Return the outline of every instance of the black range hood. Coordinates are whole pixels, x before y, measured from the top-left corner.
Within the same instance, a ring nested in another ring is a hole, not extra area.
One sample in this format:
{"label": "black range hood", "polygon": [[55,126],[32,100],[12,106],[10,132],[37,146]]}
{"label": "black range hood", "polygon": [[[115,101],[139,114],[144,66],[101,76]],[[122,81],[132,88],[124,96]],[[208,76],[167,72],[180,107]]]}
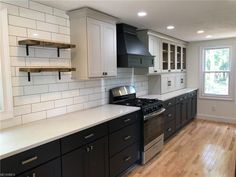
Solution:
{"label": "black range hood", "polygon": [[117,66],[119,67],[132,68],[142,68],[153,67],[154,65],[154,56],[151,55],[148,50],[144,45],[138,38],[136,32],[137,28],[126,24],[121,23],[123,24],[117,24]]}

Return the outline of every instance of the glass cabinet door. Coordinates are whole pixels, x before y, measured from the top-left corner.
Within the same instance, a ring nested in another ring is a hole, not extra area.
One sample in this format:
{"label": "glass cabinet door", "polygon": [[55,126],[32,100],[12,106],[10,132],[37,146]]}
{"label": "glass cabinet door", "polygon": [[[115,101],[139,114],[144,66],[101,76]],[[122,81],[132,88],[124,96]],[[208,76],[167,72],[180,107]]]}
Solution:
{"label": "glass cabinet door", "polygon": [[186,70],[186,48],[183,48],[183,56],[182,67],[182,71]]}
{"label": "glass cabinet door", "polygon": [[181,70],[181,62],[182,52],[182,48],[179,46],[177,46],[177,62],[176,60],[177,64],[177,70]]}
{"label": "glass cabinet door", "polygon": [[169,59],[168,61],[169,56],[168,58],[169,54],[169,47],[168,43],[163,43],[162,46],[162,70],[168,70],[169,69],[168,64],[169,66]]}
{"label": "glass cabinet door", "polygon": [[175,49],[175,45],[171,44],[170,45],[170,70],[175,70],[175,53],[176,55],[175,51],[176,53]]}

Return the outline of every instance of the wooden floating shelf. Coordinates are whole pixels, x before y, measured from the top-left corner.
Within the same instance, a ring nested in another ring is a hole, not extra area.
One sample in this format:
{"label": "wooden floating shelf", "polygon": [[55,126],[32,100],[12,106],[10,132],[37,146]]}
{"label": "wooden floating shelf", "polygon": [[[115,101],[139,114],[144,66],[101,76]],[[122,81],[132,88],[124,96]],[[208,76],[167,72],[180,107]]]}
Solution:
{"label": "wooden floating shelf", "polygon": [[59,78],[60,81],[61,79],[61,72],[67,72],[76,71],[76,68],[62,67],[26,67],[24,68],[19,68],[19,71],[22,72],[27,72],[28,74],[28,81],[30,81],[31,80],[30,75],[30,73],[48,72],[58,72]]}
{"label": "wooden floating shelf", "polygon": [[54,41],[41,40],[33,39],[24,39],[26,40],[22,40],[18,41],[18,44],[21,45],[26,45],[26,53],[28,57],[29,53],[29,46],[36,46],[52,48],[57,48],[57,53],[59,58],[60,54],[60,49],[62,49],[75,48],[76,46],[77,45],[67,43],[63,43]]}

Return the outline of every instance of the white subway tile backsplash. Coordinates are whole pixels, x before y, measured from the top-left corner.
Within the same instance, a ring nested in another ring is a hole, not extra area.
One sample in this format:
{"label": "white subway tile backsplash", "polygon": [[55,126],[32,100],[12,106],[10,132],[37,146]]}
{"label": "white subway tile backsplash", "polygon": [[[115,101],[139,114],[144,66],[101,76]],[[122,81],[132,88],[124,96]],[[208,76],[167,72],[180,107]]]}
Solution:
{"label": "white subway tile backsplash", "polygon": [[84,103],[88,101],[88,95],[86,95],[82,96],[74,97],[74,103],[76,104],[80,103]]}
{"label": "white subway tile backsplash", "polygon": [[50,65],[49,60],[48,58],[26,58],[26,66],[45,66],[45,67]]}
{"label": "white subway tile backsplash", "polygon": [[79,96],[79,90],[68,90],[70,91],[66,91],[62,92],[62,98],[67,98]]}
{"label": "white subway tile backsplash", "polygon": [[49,87],[49,92],[60,91],[68,90],[68,83],[58,83],[56,84],[50,84]]}
{"label": "white subway tile backsplash", "polygon": [[40,31],[36,30],[28,29],[28,37],[31,38],[35,38],[43,40],[51,40],[51,33],[50,32]]}
{"label": "white subway tile backsplash", "polygon": [[80,95],[88,95],[93,93],[93,88],[82,88],[84,89],[80,89]]}
{"label": "white subway tile backsplash", "polygon": [[14,115],[17,116],[25,114],[31,113],[31,105],[24,105],[22,106],[18,106],[14,107]]}
{"label": "white subway tile backsplash", "polygon": [[65,98],[67,99],[56,100],[55,103],[55,107],[61,107],[69,105],[72,105],[73,103],[73,98]]}
{"label": "white subway tile backsplash", "polygon": [[65,11],[58,9],[54,8],[53,10],[53,14],[56,16],[57,16],[69,19],[69,17],[66,13]]}
{"label": "white subway tile backsplash", "polygon": [[69,43],[70,41],[70,36],[68,35],[53,33],[52,34],[52,40],[55,41]]}
{"label": "white subway tile backsplash", "polygon": [[49,84],[56,83],[56,76],[34,76],[33,79],[33,83],[37,85],[44,84]]}
{"label": "white subway tile backsplash", "polygon": [[81,110],[84,108],[83,105],[84,104],[77,104],[73,105],[67,106],[67,113]]}
{"label": "white subway tile backsplash", "polygon": [[55,33],[59,32],[59,28],[58,25],[51,24],[39,21],[35,22],[37,23],[37,29],[40,30],[51,32],[55,32]]}
{"label": "white subway tile backsplash", "polygon": [[27,95],[36,94],[40,93],[44,93],[48,92],[49,88],[48,90],[48,85],[35,85],[37,86],[33,85],[35,86],[24,86],[24,94]]}
{"label": "white subway tile backsplash", "polygon": [[15,15],[19,15],[18,8],[19,7],[10,4],[4,3],[0,1],[0,4],[1,8],[7,8],[8,12],[8,14]]}
{"label": "white subway tile backsplash", "polygon": [[36,10],[37,11],[44,12],[49,14],[53,14],[53,8],[50,7],[36,2],[30,1],[29,4],[30,9]]}
{"label": "white subway tile backsplash", "polygon": [[14,26],[25,27],[35,29],[36,27],[36,21],[34,20],[21,17],[9,15],[9,24]]}
{"label": "white subway tile backsplash", "polygon": [[61,99],[61,92],[50,92],[52,93],[41,94],[41,100],[42,102],[47,101],[59,99]]}
{"label": "white subway tile backsplash", "polygon": [[19,12],[21,17],[24,17],[32,19],[44,21],[45,19],[45,15],[44,13],[33,10],[28,9],[24,8],[19,8]]}
{"label": "white subway tile backsplash", "polygon": [[32,112],[36,112],[40,111],[49,110],[54,108],[54,102],[53,101],[49,101],[47,102],[42,102],[34,104],[32,104]]}
{"label": "white subway tile backsplash", "polygon": [[9,36],[9,44],[10,46],[14,46],[19,45],[17,43],[16,36]]}
{"label": "white subway tile backsplash", "polygon": [[[25,57],[26,55],[26,48],[24,47],[15,47],[11,46],[10,49],[10,56],[23,57],[21,56]],[[29,57],[34,57],[34,49],[33,47],[29,47]]]}
{"label": "white subway tile backsplash", "polygon": [[23,124],[26,123],[27,123],[39,120],[46,119],[46,111],[41,111],[43,112],[39,112],[23,115],[22,116],[22,120]]}
{"label": "white subway tile backsplash", "polygon": [[69,35],[70,33],[70,28],[69,27],[59,26],[59,33]]}
{"label": "white subway tile backsplash", "polygon": [[85,86],[85,82],[83,81],[75,81],[77,82],[69,83],[69,89],[75,89],[84,88]]}
{"label": "white subway tile backsplash", "polygon": [[57,53],[56,49],[41,48],[35,48],[35,57],[42,58],[55,58],[57,57]]}
{"label": "white subway tile backsplash", "polygon": [[13,26],[9,26],[9,35],[18,36],[27,37],[27,32],[26,28],[19,27]]}
{"label": "white subway tile backsplash", "polygon": [[20,6],[20,7],[24,7],[28,8],[28,0],[1,0],[1,2],[3,2],[14,5],[15,7]]}
{"label": "white subway tile backsplash", "polygon": [[89,101],[96,100],[102,99],[101,98],[101,94],[99,93],[95,94],[93,94],[89,95]]}
{"label": "white subway tile backsplash", "polygon": [[47,118],[48,118],[60,115],[65,114],[66,114],[66,107],[60,107],[62,108],[58,108],[50,110],[47,111]]}
{"label": "white subway tile backsplash", "polygon": [[11,57],[11,66],[25,66],[26,65],[25,58],[23,57]]}
{"label": "white subway tile backsplash", "polygon": [[59,25],[66,26],[67,26],[67,20],[64,18],[59,17],[47,14],[46,15],[46,22]]}
{"label": "white subway tile backsplash", "polygon": [[40,102],[40,95],[30,95],[28,96],[22,96],[14,97],[14,104],[15,106],[22,105],[30,104]]}
{"label": "white subway tile backsplash", "polygon": [[24,92],[23,87],[14,87],[12,88],[13,96],[20,96],[24,95]]}
{"label": "white subway tile backsplash", "polygon": [[33,83],[28,81],[28,78],[26,77],[12,77],[12,86],[19,86],[32,85]]}

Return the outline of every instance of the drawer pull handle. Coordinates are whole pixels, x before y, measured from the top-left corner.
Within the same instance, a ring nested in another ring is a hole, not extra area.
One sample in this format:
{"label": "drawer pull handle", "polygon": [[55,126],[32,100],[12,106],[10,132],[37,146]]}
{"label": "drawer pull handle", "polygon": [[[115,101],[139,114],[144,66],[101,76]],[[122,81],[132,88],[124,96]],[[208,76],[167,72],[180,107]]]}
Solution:
{"label": "drawer pull handle", "polygon": [[84,139],[88,139],[93,137],[95,135],[92,133],[84,137]]}
{"label": "drawer pull handle", "polygon": [[126,123],[130,121],[129,117],[128,119],[125,119],[124,122]]}
{"label": "drawer pull handle", "polygon": [[33,157],[24,161],[22,161],[22,165],[24,165],[34,161],[38,159],[38,157],[36,156]]}
{"label": "drawer pull handle", "polygon": [[171,101],[170,103],[169,101],[168,106],[172,105]]}
{"label": "drawer pull handle", "polygon": [[172,131],[172,128],[168,128],[168,132]]}
{"label": "drawer pull handle", "polygon": [[172,114],[168,114],[168,117],[172,117]]}
{"label": "drawer pull handle", "polygon": [[129,156],[125,158],[124,161],[127,162],[131,160],[132,158],[133,157]]}
{"label": "drawer pull handle", "polygon": [[132,136],[126,136],[125,138],[124,136],[124,141],[126,141],[132,138]]}

